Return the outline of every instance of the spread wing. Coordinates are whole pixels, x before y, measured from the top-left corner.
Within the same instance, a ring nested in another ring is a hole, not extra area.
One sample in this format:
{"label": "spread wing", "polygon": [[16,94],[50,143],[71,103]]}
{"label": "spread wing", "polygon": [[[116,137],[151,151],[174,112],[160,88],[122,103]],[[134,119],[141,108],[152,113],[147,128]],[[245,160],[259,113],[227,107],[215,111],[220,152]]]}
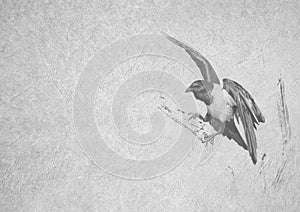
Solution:
{"label": "spread wing", "polygon": [[263,115],[250,94],[241,85],[234,81],[229,79],[223,79],[223,87],[234,100],[236,103],[235,117],[236,115],[237,120],[241,121],[245,132],[245,136],[247,141],[248,150],[254,164],[257,162],[257,152],[256,154],[257,145],[255,131],[257,125],[261,122],[265,122],[265,119]]}
{"label": "spread wing", "polygon": [[210,82],[217,84],[220,84],[219,78],[218,77],[212,66],[209,62],[203,55],[192,48],[183,43],[184,42],[178,41],[178,40],[163,32],[162,33],[163,35],[175,44],[183,48],[190,56],[197,65],[200,70],[204,80]]}

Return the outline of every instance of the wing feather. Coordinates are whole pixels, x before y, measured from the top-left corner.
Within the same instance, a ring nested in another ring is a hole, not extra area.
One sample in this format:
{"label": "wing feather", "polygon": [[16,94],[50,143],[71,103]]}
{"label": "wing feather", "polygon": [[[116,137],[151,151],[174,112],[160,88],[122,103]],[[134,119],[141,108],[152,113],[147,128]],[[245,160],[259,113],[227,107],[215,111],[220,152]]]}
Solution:
{"label": "wing feather", "polygon": [[[250,111],[251,111],[252,115],[255,120],[255,123],[258,124],[259,122],[264,123],[265,121],[265,119],[262,113],[259,108],[255,102],[253,98],[248,91],[241,86],[241,85],[236,82],[232,80],[228,79],[224,78],[226,79],[223,79],[223,88],[224,86],[231,87],[235,87],[237,91],[238,89],[240,94],[241,95]],[[225,89],[226,91],[226,88]]]}
{"label": "wing feather", "polygon": [[182,42],[167,34],[163,32],[161,32],[165,37],[175,44],[183,48],[190,56],[196,64],[200,70],[204,80],[210,82],[217,84],[220,84],[220,81],[215,71],[209,61],[200,53]]}
{"label": "wing feather", "polygon": [[255,132],[256,126],[261,122],[265,122],[265,119],[249,92],[244,89],[241,85],[236,82],[229,79],[223,79],[223,89],[225,89],[231,97],[235,100],[236,104],[235,116],[240,120],[243,126],[247,143],[249,153],[251,157],[254,164],[257,162],[257,152],[256,154],[257,144]]}

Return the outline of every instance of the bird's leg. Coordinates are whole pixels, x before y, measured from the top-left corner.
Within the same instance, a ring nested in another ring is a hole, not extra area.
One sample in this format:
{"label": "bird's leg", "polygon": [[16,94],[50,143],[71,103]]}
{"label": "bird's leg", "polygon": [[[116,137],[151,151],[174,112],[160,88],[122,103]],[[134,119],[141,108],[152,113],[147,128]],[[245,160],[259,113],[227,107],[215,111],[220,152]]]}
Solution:
{"label": "bird's leg", "polygon": [[208,135],[204,138],[206,145],[209,141],[212,145],[214,142],[214,140],[217,135],[223,135],[223,133],[225,129],[225,123],[222,122],[217,119],[216,119],[212,117],[208,114],[206,115],[208,116],[210,125],[214,128],[214,132],[211,134]]}
{"label": "bird's leg", "polygon": [[209,141],[213,146],[214,142],[214,138],[218,135],[223,134],[219,132],[218,132],[216,133],[215,133],[211,135],[209,135],[206,137],[204,142],[205,142],[207,145]]}
{"label": "bird's leg", "polygon": [[208,113],[206,113],[205,117],[203,119],[204,122],[209,122],[210,118],[210,114]]}

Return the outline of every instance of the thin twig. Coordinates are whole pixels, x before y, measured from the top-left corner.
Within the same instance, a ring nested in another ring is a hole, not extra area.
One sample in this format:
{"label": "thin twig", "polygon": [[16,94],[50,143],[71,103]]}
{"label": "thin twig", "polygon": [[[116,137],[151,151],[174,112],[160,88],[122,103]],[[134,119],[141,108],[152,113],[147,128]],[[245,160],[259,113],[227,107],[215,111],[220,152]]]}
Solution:
{"label": "thin twig", "polygon": [[204,128],[204,125],[202,121],[197,122],[197,124],[190,122],[188,117],[187,113],[181,110],[174,111],[169,108],[168,106],[164,105],[160,106],[158,106],[159,110],[161,110],[165,115],[176,123],[182,126],[187,129],[203,143],[205,143],[205,141],[204,137],[207,133]]}

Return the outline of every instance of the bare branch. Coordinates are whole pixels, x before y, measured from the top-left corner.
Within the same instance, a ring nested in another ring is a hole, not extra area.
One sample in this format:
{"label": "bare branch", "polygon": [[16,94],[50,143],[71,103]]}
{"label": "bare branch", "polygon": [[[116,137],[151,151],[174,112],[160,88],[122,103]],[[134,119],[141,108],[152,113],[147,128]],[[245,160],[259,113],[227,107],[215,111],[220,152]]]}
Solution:
{"label": "bare branch", "polygon": [[204,125],[203,121],[199,119],[195,120],[189,120],[189,114],[179,109],[175,110],[171,110],[168,106],[164,105],[162,105],[158,107],[160,111],[161,111],[169,118],[176,123],[182,126],[187,129],[203,143],[205,143],[205,136],[206,138],[208,134],[204,127]]}

